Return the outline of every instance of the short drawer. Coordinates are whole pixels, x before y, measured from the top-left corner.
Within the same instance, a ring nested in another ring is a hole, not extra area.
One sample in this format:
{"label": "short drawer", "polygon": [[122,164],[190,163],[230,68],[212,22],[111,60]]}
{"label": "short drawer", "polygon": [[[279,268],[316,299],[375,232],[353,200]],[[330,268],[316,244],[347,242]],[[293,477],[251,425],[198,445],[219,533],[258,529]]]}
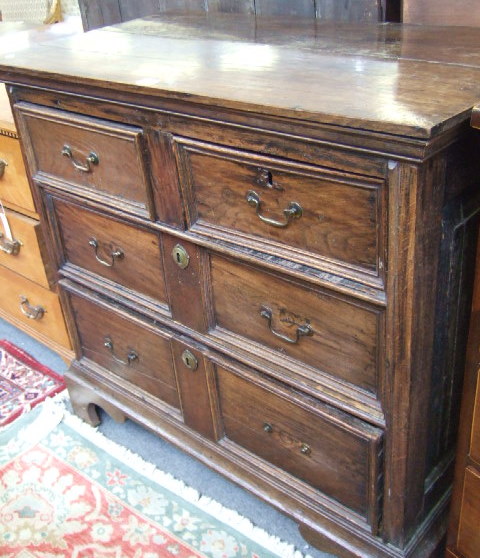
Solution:
{"label": "short drawer", "polygon": [[27,151],[27,155],[32,175],[40,179],[55,178],[87,190],[84,194],[90,197],[97,197],[110,204],[121,204],[128,211],[150,217],[149,189],[143,159],[142,129],[135,127],[88,117],[24,103],[20,103],[15,106]]}
{"label": "short drawer", "polygon": [[269,358],[285,364],[286,358],[295,359],[300,365],[304,363],[322,372],[374,394],[378,392],[378,358],[383,320],[383,309],[291,280],[281,275],[275,274],[216,255],[211,255],[210,264],[215,325],[212,334],[219,336],[225,341],[236,344],[241,348],[245,346],[245,341],[249,339],[251,352],[263,355],[269,350]]}
{"label": "short drawer", "polygon": [[180,407],[172,356],[170,335],[154,332],[96,303],[73,294],[69,294],[70,301],[79,339],[81,355],[89,359],[131,383],[133,389],[140,389],[176,408]]}
{"label": "short drawer", "polygon": [[382,263],[382,180],[364,179],[316,167],[213,146],[177,138],[177,148],[182,182],[186,185],[190,212],[190,226],[199,232],[243,245],[247,240],[259,249],[309,265],[325,269],[329,266],[340,266],[352,274],[360,272],[376,276],[380,274]]}
{"label": "short drawer", "polygon": [[65,262],[72,264],[109,280],[140,294],[145,295],[166,305],[167,299],[161,253],[160,238],[157,233],[148,232],[105,215],[85,209],[78,205],[58,198],[47,198],[47,205],[52,209]]}
{"label": "short drawer", "polygon": [[31,213],[35,213],[35,208],[21,152],[19,140],[13,137],[0,135],[0,199],[4,205],[10,206],[17,210],[25,210]]}
{"label": "short drawer", "polygon": [[0,306],[3,312],[12,317],[17,323],[26,325],[48,339],[66,348],[70,348],[70,341],[67,333],[63,314],[58,295],[15,273],[7,268],[0,266]]}
{"label": "short drawer", "polygon": [[5,212],[11,233],[13,239],[9,239],[0,223],[0,264],[44,287],[49,288],[49,283],[43,257],[43,239],[39,223],[38,221],[7,209]]}
{"label": "short drawer", "polygon": [[292,394],[261,379],[257,385],[255,377],[245,378],[217,365],[217,378],[221,417],[226,437],[251,452],[305,482],[359,514],[370,522],[375,521],[381,470],[382,431],[348,415],[325,405],[309,402],[293,401]]}

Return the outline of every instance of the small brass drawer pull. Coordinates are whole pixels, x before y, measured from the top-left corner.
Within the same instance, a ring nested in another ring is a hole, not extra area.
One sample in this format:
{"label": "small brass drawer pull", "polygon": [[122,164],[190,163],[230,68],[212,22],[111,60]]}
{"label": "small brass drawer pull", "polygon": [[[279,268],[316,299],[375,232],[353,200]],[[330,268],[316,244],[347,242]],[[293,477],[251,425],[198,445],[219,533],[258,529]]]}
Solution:
{"label": "small brass drawer pull", "polygon": [[13,239],[13,240],[6,238],[4,234],[0,232],[0,250],[6,254],[15,256],[19,254],[21,243],[17,240]]}
{"label": "small brass drawer pull", "polygon": [[2,178],[4,176],[5,170],[8,165],[7,161],[3,159],[0,159],[0,178]]}
{"label": "small brass drawer pull", "polygon": [[287,336],[274,330],[272,327],[272,309],[262,306],[260,310],[260,316],[266,319],[271,333],[282,340],[292,344],[297,344],[302,336],[313,336],[313,330],[308,323],[301,325],[297,326],[295,337],[293,338]]}
{"label": "small brass drawer pull", "polygon": [[110,262],[103,259],[98,255],[99,243],[96,238],[91,238],[89,241],[89,245],[94,249],[95,257],[98,262],[107,267],[113,267],[115,263],[115,260],[119,260],[124,257],[124,253],[121,249],[117,248],[117,249],[111,251],[110,256]]}
{"label": "small brass drawer pull", "polygon": [[44,315],[46,311],[41,305],[33,306],[31,305],[27,297],[21,294],[20,299],[20,308],[23,314],[30,319],[35,320],[40,320]]}
{"label": "small brass drawer pull", "polygon": [[297,219],[301,217],[303,213],[302,207],[296,202],[290,202],[288,207],[283,210],[286,220],[282,222],[272,219],[266,217],[261,214],[261,208],[262,202],[258,194],[255,191],[251,190],[247,193],[246,199],[248,204],[256,209],[256,214],[263,223],[279,228],[286,228],[293,219]]}
{"label": "small brass drawer pull", "polygon": [[127,354],[127,360],[124,360],[116,356],[114,352],[114,347],[113,340],[108,336],[104,338],[104,345],[109,351],[113,359],[118,363],[122,365],[129,366],[134,361],[139,359],[138,353],[134,349],[130,349]]}
{"label": "small brass drawer pull", "polygon": [[69,145],[65,144],[61,152],[62,155],[70,159],[72,164],[76,170],[87,173],[92,171],[92,165],[99,165],[99,158],[97,154],[93,151],[89,153],[85,160],[85,163],[79,162],[73,155],[72,149]]}
{"label": "small brass drawer pull", "polygon": [[198,367],[198,359],[194,356],[192,352],[188,350],[185,350],[182,354],[182,360],[186,367],[193,371],[195,371]]}

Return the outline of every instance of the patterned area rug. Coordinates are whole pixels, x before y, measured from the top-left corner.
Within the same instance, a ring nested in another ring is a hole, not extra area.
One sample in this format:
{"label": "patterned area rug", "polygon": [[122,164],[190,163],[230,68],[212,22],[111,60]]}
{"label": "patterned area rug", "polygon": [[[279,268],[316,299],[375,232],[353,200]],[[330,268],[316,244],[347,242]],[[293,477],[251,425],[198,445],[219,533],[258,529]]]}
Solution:
{"label": "patterned area rug", "polygon": [[62,405],[50,399],[0,432],[0,558],[255,558],[301,558],[302,554],[251,525],[246,519],[216,503],[199,496],[196,492],[112,442],[65,410]]}
{"label": "patterned area rug", "polygon": [[0,426],[4,426],[19,416],[24,412],[31,409],[46,398],[62,391],[66,387],[63,378],[48,368],[38,362],[29,355],[14,345],[4,340],[0,340]]}

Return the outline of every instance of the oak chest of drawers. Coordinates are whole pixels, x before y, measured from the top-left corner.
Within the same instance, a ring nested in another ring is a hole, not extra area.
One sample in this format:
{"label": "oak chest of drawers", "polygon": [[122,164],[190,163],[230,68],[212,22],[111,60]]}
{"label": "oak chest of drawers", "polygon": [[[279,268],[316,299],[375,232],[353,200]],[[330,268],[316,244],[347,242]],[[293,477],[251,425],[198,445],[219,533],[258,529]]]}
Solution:
{"label": "oak chest of drawers", "polygon": [[480,96],[476,30],[442,30],[442,49],[435,30],[390,26],[320,26],[296,20],[165,17],[142,20],[43,45],[1,62],[0,77],[7,81],[33,183],[50,235],[51,257],[60,277],[64,304],[75,335],[76,358],[67,377],[75,412],[94,423],[98,404],[118,419],[133,418],[296,518],[306,539],[341,556],[432,556],[439,552],[445,532],[470,294],[469,259],[474,252],[478,203],[478,135],[467,125],[471,109]]}

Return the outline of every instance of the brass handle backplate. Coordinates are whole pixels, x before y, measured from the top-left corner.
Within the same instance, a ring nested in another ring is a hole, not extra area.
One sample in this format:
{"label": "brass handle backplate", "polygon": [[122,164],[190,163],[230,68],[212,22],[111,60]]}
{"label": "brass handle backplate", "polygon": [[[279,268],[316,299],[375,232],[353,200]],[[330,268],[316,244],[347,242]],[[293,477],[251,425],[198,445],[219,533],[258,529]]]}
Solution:
{"label": "brass handle backplate", "polygon": [[22,313],[30,319],[35,320],[40,320],[44,315],[46,311],[42,306],[38,305],[35,306],[31,305],[27,297],[21,294],[20,299],[20,308]]}
{"label": "brass handle backplate", "polygon": [[138,353],[134,349],[130,349],[127,354],[127,360],[123,360],[115,355],[114,348],[113,340],[108,336],[104,338],[104,347],[108,349],[114,361],[122,365],[129,366],[134,361],[139,359]]}
{"label": "brass handle backplate", "polygon": [[18,240],[13,239],[11,240],[6,237],[3,233],[0,233],[0,251],[1,251],[9,255],[13,255],[14,256],[18,255],[20,250],[21,244]]}
{"label": "brass handle backplate", "polygon": [[256,209],[256,214],[261,221],[274,227],[281,228],[285,228],[290,224],[293,219],[297,219],[301,217],[303,213],[302,207],[296,202],[290,202],[287,208],[283,210],[285,221],[279,221],[269,218],[268,218],[261,214],[261,210],[262,202],[258,194],[255,191],[251,190],[247,193],[246,199],[248,204]]}
{"label": "brass handle backplate", "polygon": [[3,159],[0,159],[0,178],[2,178],[4,176],[5,170],[8,165],[7,161]]}
{"label": "brass handle backplate", "polygon": [[302,336],[313,336],[313,330],[309,323],[298,325],[295,333],[295,337],[292,338],[277,331],[273,329],[272,325],[273,313],[271,309],[263,305],[260,310],[260,316],[266,319],[271,333],[282,340],[291,344],[297,344]]}
{"label": "brass handle backplate", "polygon": [[80,162],[74,157],[72,149],[69,145],[65,144],[62,149],[61,154],[69,158],[72,164],[76,170],[87,173],[92,171],[92,165],[99,165],[99,157],[95,152],[91,151],[85,159],[85,163]]}
{"label": "brass handle backplate", "polygon": [[112,250],[109,255],[109,261],[101,258],[98,254],[99,247],[99,243],[96,238],[92,238],[89,240],[89,244],[94,250],[95,257],[98,262],[107,267],[113,267],[116,260],[123,259],[124,255],[124,251],[119,248]]}

